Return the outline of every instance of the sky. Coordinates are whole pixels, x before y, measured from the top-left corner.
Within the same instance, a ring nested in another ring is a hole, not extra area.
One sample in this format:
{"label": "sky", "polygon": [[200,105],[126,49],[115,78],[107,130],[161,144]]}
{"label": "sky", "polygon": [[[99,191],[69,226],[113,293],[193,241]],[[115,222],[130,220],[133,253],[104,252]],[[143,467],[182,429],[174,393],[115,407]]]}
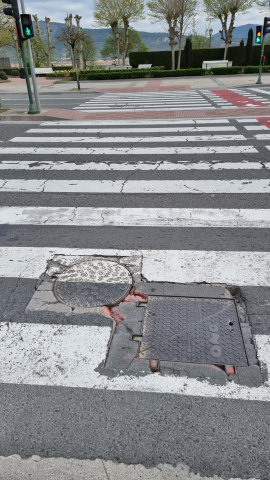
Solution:
{"label": "sky", "polygon": [[[44,20],[45,16],[50,17],[51,21],[64,23],[64,19],[67,13],[77,14],[82,16],[81,25],[84,28],[94,28],[93,9],[93,0],[77,0],[73,1],[65,0],[24,0],[26,11],[27,13],[36,14],[38,15],[39,20]],[[245,14],[239,13],[236,17],[235,26],[237,26],[251,23],[252,24],[262,25],[264,14],[259,13],[259,7],[255,5]],[[166,32],[166,25],[161,22],[153,24],[152,25],[150,17],[146,17],[146,19],[136,23],[131,24],[136,30],[152,32]],[[204,34],[207,27],[206,15],[202,10],[197,21],[197,33]],[[220,24],[219,20],[215,20],[212,24],[214,34],[218,32],[220,28]]]}

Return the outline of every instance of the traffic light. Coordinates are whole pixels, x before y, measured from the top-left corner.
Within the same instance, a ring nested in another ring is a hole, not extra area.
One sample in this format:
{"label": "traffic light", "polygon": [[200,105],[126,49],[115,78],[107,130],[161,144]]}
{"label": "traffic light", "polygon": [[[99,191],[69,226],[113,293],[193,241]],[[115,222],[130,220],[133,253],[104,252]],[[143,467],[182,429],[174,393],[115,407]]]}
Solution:
{"label": "traffic light", "polygon": [[262,65],[264,66],[266,62],[266,56],[263,56]]}
{"label": "traffic light", "polygon": [[19,68],[20,77],[21,79],[25,79],[26,78],[25,69],[23,68]]}
{"label": "traffic light", "polygon": [[19,20],[20,16],[19,14],[19,10],[17,0],[1,0],[6,4],[11,5],[11,7],[6,8],[6,6],[3,10],[3,12],[5,15],[12,16],[15,20]]}
{"label": "traffic light", "polygon": [[20,17],[21,17],[21,21],[23,33],[24,38],[29,38],[34,37],[34,33],[33,28],[31,16],[30,14],[21,14]]}
{"label": "traffic light", "polygon": [[270,17],[264,17],[264,23],[263,32],[263,36],[264,36],[268,33],[270,33]]}
{"label": "traffic light", "polygon": [[254,43],[258,44],[262,42],[262,27],[260,26],[256,26],[256,42]]}

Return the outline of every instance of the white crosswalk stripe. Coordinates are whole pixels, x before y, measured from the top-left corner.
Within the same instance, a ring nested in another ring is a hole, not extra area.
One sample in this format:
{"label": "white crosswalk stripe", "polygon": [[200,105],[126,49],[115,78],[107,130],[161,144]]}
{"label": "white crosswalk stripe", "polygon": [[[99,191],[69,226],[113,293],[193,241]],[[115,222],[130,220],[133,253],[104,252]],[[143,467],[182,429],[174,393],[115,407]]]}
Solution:
{"label": "white crosswalk stripe", "polygon": [[[266,235],[270,225],[270,212],[267,201],[270,190],[270,161],[265,161],[269,141],[268,134],[252,134],[252,130],[266,129],[253,119],[237,119],[238,123],[227,119],[205,120],[82,121],[45,122],[1,144],[0,225],[13,234],[4,236],[0,248],[0,278],[10,279],[38,280],[45,272],[49,261],[60,255],[76,257],[102,256],[113,257],[140,257],[141,275],[147,282],[198,283],[221,284],[236,286],[270,287],[270,250],[262,249],[258,239]],[[2,318],[0,325],[0,383],[59,386],[63,387],[168,393],[183,395],[264,401],[270,402],[269,383],[257,388],[245,387],[231,383],[221,386],[182,377],[164,377],[154,374],[136,377],[125,375],[109,378],[98,373],[97,368],[105,358],[111,333],[111,328],[89,325],[65,325],[7,322]],[[142,99],[146,98],[150,105],[159,98],[159,94],[122,95],[103,95],[91,105],[94,110],[118,101],[118,110],[134,102],[132,109],[140,109]],[[203,91],[197,95],[182,93],[163,95],[163,102],[208,102],[211,109],[215,98]],[[270,368],[270,344],[267,335],[256,335],[256,343],[260,360]],[[93,147],[69,147],[69,143],[94,143]],[[209,248],[200,245],[201,231],[209,241]],[[167,234],[165,247],[159,247],[159,237]],[[113,239],[122,231],[122,248]],[[33,349],[39,352],[39,366],[32,355]],[[128,236],[131,231],[135,232],[132,245]],[[219,238],[220,244],[214,243],[214,235]],[[175,239],[168,239],[177,230]],[[256,240],[250,237],[255,229]],[[104,142],[118,145],[104,146]],[[56,335],[60,327],[62,335]]]}
{"label": "white crosswalk stripe", "polygon": [[171,227],[191,227],[196,228],[200,227],[263,228],[270,228],[270,210],[266,209],[210,209],[148,208],[122,208],[119,212],[119,208],[81,207],[0,207],[0,224],[15,225],[62,225],[85,226],[140,226]]}
{"label": "white crosswalk stripe", "polygon": [[147,111],[164,111],[187,110],[209,110],[219,108],[237,108],[229,102],[219,97],[213,92],[207,90],[198,92],[189,91],[171,92],[162,92],[122,93],[115,94],[105,93],[92,100],[88,100],[74,109],[86,112],[116,112],[123,111],[128,112]]}

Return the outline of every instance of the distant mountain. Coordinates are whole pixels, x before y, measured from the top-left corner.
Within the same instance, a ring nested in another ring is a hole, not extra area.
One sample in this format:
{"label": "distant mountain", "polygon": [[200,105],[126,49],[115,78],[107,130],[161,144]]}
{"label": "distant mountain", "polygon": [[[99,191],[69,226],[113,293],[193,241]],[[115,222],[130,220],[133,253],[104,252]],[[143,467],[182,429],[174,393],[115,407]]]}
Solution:
{"label": "distant mountain", "polygon": [[[254,34],[253,38],[255,41],[256,29],[257,24],[245,24],[247,25],[242,25],[234,28],[233,33],[233,37],[232,46],[238,46],[241,40],[243,39],[245,44],[248,36],[248,31],[251,27],[253,30],[253,34]],[[213,48],[224,47],[224,43],[225,42],[220,39],[220,34],[219,32],[215,34],[214,34],[212,38],[211,48]]]}
{"label": "distant mountain", "polygon": [[[152,51],[170,50],[168,34],[160,32],[155,33],[145,32],[139,32],[141,36],[142,40],[148,47]],[[101,58],[100,51],[103,48],[106,38],[110,36],[111,30],[112,29],[106,28],[95,29],[87,28],[82,29],[87,33],[91,33],[94,42],[97,48],[98,52],[98,58]],[[50,27],[52,31],[51,36],[51,42],[55,47],[57,59],[60,60],[66,52],[65,47],[61,44],[56,43],[56,38],[59,34],[61,30],[65,25],[64,23],[50,22]],[[45,21],[39,21],[42,32],[46,33],[46,26]],[[46,39],[46,36],[43,37]]]}

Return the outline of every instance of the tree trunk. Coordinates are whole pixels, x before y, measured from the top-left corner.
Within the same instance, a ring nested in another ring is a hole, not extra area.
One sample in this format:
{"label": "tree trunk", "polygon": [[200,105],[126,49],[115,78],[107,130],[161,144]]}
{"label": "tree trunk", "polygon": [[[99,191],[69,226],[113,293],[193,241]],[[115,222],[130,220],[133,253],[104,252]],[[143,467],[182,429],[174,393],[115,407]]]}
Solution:
{"label": "tree trunk", "polygon": [[[78,49],[79,55],[79,69],[82,70],[83,70],[84,66],[83,55],[83,44],[82,40],[79,40],[79,45],[77,49]],[[78,15],[75,15],[74,17],[76,20],[78,33],[81,29],[80,24],[80,21],[82,17]]]}
{"label": "tree trunk", "polygon": [[179,44],[179,52],[178,56],[177,69],[180,69],[181,59],[181,53],[182,41],[183,37],[182,33],[180,33]]}
{"label": "tree trunk", "polygon": [[229,44],[225,43],[224,56],[224,58],[222,59],[226,60],[228,48],[229,48]]}
{"label": "tree trunk", "polygon": [[48,49],[47,66],[50,67],[51,67],[51,57],[50,53],[53,48],[54,50],[54,46],[51,44],[50,33],[50,18],[46,17],[45,18],[47,33],[48,45]]}
{"label": "tree trunk", "polygon": [[175,70],[175,48],[174,41],[171,45],[172,61],[172,68],[170,69]]}
{"label": "tree trunk", "polygon": [[[41,44],[45,44],[43,43],[42,34],[40,28],[38,17],[39,16],[32,14],[34,15],[32,15],[36,23],[36,27],[38,34],[38,36],[41,42]],[[46,56],[47,61],[47,65],[51,66],[50,63],[48,63],[50,60],[50,51],[44,48],[44,52]]]}

